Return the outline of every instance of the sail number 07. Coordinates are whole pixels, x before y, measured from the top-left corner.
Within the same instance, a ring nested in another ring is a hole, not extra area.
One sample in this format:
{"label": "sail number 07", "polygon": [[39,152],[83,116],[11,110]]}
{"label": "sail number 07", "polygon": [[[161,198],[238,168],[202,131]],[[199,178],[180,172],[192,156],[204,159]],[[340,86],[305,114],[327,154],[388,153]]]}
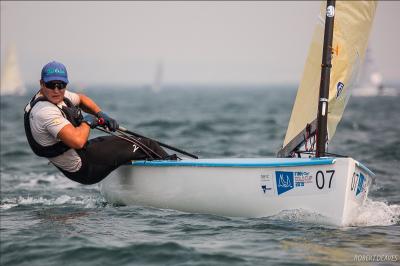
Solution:
{"label": "sail number 07", "polygon": [[329,179],[328,188],[332,188],[331,187],[332,180],[335,172],[335,170],[327,170],[326,173],[324,175],[324,172],[322,171],[318,171],[316,174],[316,185],[318,188],[319,189],[323,189],[325,185],[325,175],[326,174]]}

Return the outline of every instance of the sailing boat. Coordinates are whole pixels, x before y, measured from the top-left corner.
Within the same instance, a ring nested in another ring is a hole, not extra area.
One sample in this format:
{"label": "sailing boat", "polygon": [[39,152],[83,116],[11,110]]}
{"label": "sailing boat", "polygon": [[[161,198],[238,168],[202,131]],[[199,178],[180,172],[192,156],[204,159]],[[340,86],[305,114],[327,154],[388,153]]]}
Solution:
{"label": "sailing boat", "polygon": [[159,61],[159,62],[156,69],[155,76],[153,83],[151,87],[151,89],[154,93],[158,93],[160,92],[162,88],[163,70],[163,65],[162,61]]}
{"label": "sailing boat", "polygon": [[26,91],[25,87],[22,80],[20,71],[17,58],[16,49],[13,44],[7,52],[4,67],[4,69],[2,69],[0,91],[2,96],[7,95],[24,95]]}
{"label": "sailing boat", "polygon": [[364,56],[371,27],[377,4],[371,1],[336,1],[328,0],[326,5],[322,3],[320,16],[315,30],[304,72],[298,91],[283,146],[278,153],[278,158],[231,158],[209,159],[185,159],[178,161],[136,161],[119,168],[100,183],[100,191],[108,202],[128,205],[132,204],[174,209],[188,212],[212,214],[226,216],[255,217],[264,217],[278,214],[285,211],[298,209],[321,215],[325,223],[343,226],[350,224],[357,214],[357,208],[363,204],[367,196],[374,173],[353,158],[330,156],[326,150],[326,145],[333,135],[347,103],[350,89],[354,84],[356,75]]}
{"label": "sailing boat", "polygon": [[388,87],[383,84],[383,79],[382,75],[378,69],[372,56],[371,48],[367,48],[366,54],[359,81],[356,87],[352,91],[352,96],[361,97],[387,96],[396,96],[400,95],[400,90],[393,88]]}

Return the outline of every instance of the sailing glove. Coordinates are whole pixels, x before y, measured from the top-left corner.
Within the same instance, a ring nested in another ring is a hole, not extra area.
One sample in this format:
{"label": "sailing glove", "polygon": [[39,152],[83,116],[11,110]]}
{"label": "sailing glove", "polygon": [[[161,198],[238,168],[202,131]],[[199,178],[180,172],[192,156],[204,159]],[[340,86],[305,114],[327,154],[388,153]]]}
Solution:
{"label": "sailing glove", "polygon": [[82,122],[84,122],[88,124],[92,129],[99,125],[99,123],[98,118],[92,115],[88,114],[83,117]]}
{"label": "sailing glove", "polygon": [[96,114],[98,118],[104,120],[105,125],[109,130],[114,132],[115,131],[119,128],[119,125],[116,120],[110,117],[105,113],[101,111]]}

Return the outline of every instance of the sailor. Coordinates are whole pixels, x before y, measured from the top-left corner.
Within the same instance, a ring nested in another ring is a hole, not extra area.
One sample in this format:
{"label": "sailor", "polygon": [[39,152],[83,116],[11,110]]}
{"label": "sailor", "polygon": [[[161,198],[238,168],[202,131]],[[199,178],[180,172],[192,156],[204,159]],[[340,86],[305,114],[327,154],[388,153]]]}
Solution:
{"label": "sailor", "polygon": [[[67,177],[72,180],[84,184],[94,184],[100,181],[116,168],[132,160],[139,160],[148,159],[149,153],[139,147],[147,146],[162,158],[169,156],[156,142],[145,138],[138,138],[130,137],[137,145],[116,136],[103,136],[88,140],[90,130],[98,126],[100,122],[104,122],[104,127],[113,132],[119,129],[118,122],[105,113],[101,109],[92,99],[87,96],[67,90],[68,78],[66,67],[61,63],[53,61],[44,66],[41,73],[40,88],[25,108],[24,122],[26,135],[30,146],[35,154],[41,157],[45,157]],[[83,117],[80,108],[88,114]]]}

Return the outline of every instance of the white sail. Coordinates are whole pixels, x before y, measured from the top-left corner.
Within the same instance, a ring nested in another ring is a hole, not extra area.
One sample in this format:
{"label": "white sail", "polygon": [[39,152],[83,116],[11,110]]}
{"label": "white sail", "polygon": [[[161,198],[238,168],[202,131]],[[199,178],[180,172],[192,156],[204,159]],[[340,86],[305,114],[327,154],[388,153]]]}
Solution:
{"label": "white sail", "polygon": [[365,97],[384,96],[397,96],[400,94],[400,90],[393,88],[388,87],[384,85],[383,81],[383,77],[374,59],[372,51],[368,46],[365,58],[357,84],[350,94],[353,96]]}
{"label": "white sail", "polygon": [[159,61],[159,62],[156,69],[155,76],[153,83],[151,87],[152,91],[156,93],[160,92],[162,88],[163,70],[163,65],[162,61]]}
{"label": "white sail", "polygon": [[[355,84],[358,72],[362,63],[367,45],[370,31],[375,13],[377,2],[371,1],[336,1],[334,28],[332,48],[332,66],[330,80],[328,117],[328,139],[330,140],[334,134],[338,123],[340,120],[350,95],[349,91]],[[325,12],[326,4],[322,3],[319,19],[313,37],[305,67],[302,80],[299,87],[289,123],[283,146],[285,146],[303,132],[307,125],[313,123],[317,117],[319,91],[321,72],[321,59],[323,44]]]}
{"label": "white sail", "polygon": [[16,50],[15,46],[11,46],[6,55],[6,59],[1,73],[1,85],[0,89],[1,95],[21,95],[25,94],[26,90],[22,80],[20,71],[17,58]]}

